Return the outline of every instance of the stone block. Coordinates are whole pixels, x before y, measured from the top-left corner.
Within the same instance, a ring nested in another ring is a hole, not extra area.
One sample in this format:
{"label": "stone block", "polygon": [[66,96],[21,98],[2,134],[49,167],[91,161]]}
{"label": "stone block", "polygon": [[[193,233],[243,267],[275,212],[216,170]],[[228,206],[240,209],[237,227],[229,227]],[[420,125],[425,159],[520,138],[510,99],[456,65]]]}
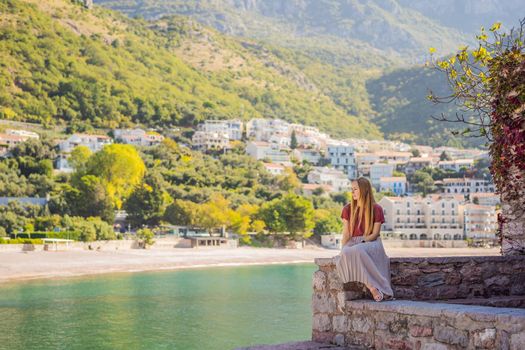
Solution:
{"label": "stone block", "polygon": [[525,332],[520,332],[522,333],[512,334],[510,337],[510,350],[523,350],[525,347]]}
{"label": "stone block", "polygon": [[458,345],[462,347],[467,347],[468,343],[469,343],[468,334],[466,331],[462,331],[451,327],[447,327],[437,326],[434,331],[434,338],[439,341],[443,343],[454,345]]}
{"label": "stone block", "polygon": [[438,286],[444,284],[445,284],[445,274],[441,272],[436,272],[438,273],[431,273],[423,276],[419,278],[418,283],[419,287],[427,287],[425,288]]}
{"label": "stone block", "polygon": [[408,330],[408,322],[407,318],[403,317],[396,317],[394,321],[390,322],[389,327],[390,332],[400,335],[406,335]]}
{"label": "stone block", "polygon": [[487,349],[491,349],[495,348],[496,340],[496,329],[494,328],[485,328],[487,329],[480,330],[473,332],[473,342],[475,347],[478,348]]}
{"label": "stone block", "polygon": [[319,313],[334,313],[336,310],[336,305],[335,298],[329,293],[314,293],[312,297],[312,308],[314,314]]}
{"label": "stone block", "polygon": [[410,326],[409,329],[409,334],[413,337],[428,337],[433,335],[433,331],[432,327],[418,326]]}
{"label": "stone block", "polygon": [[385,346],[385,349],[398,350],[412,350],[413,348],[411,344],[408,340],[400,339],[389,339],[384,342]]}
{"label": "stone block", "polygon": [[447,350],[450,348],[445,345],[440,343],[427,343],[422,346],[421,350]]}
{"label": "stone block", "polygon": [[339,346],[344,346],[345,344],[345,339],[344,334],[336,334],[333,339],[333,343]]}
{"label": "stone block", "polygon": [[326,289],[326,279],[327,281],[326,273],[322,271],[316,271],[313,276],[313,286],[314,290],[320,291]]}
{"label": "stone block", "polygon": [[331,332],[325,332],[313,331],[312,336],[312,340],[316,342],[328,344],[333,342],[334,341],[335,333]]}
{"label": "stone block", "polygon": [[327,279],[328,287],[331,290],[335,290],[339,291],[343,290],[343,283],[339,276],[338,272],[336,270],[332,270],[334,271],[330,271],[327,275]]}
{"label": "stone block", "polygon": [[354,317],[350,320],[351,324],[351,329],[356,332],[365,333],[369,332],[373,327],[374,323],[372,316],[366,317],[368,316],[364,316],[362,317]]}
{"label": "stone block", "polygon": [[448,285],[458,285],[461,283],[462,279],[461,274],[458,272],[451,272],[451,273],[446,275],[445,279],[445,283]]}
{"label": "stone block", "polygon": [[345,337],[346,339],[345,341],[347,345],[357,345],[364,346],[368,348],[372,347],[374,344],[374,337],[372,332],[368,333],[350,332],[348,332]]}
{"label": "stone block", "polygon": [[333,321],[332,319],[333,326],[333,330],[336,332],[344,333],[348,331],[348,316],[346,315],[336,315],[338,316],[333,316]]}
{"label": "stone block", "polygon": [[504,275],[496,275],[485,280],[484,283],[487,286],[497,285],[498,286],[505,286],[509,285],[510,281],[509,277]]}
{"label": "stone block", "polygon": [[330,331],[332,327],[331,321],[329,316],[325,314],[317,314],[313,316],[313,330],[320,332],[323,332]]}

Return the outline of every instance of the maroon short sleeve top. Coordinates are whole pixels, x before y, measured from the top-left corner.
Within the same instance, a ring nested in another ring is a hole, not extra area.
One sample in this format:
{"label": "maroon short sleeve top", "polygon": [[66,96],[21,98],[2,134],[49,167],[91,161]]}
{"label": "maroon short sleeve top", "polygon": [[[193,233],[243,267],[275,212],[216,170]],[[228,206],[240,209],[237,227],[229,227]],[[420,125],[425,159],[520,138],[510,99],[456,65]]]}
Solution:
{"label": "maroon short sleeve top", "polygon": [[[374,212],[373,219],[374,223],[378,222],[382,224],[386,221],[385,220],[382,207],[376,203],[373,207]],[[363,219],[359,225],[355,227],[352,236],[361,236],[364,234],[365,224]],[[350,220],[350,204],[346,204],[342,209],[341,218],[345,220]],[[359,215],[359,208],[356,214]]]}

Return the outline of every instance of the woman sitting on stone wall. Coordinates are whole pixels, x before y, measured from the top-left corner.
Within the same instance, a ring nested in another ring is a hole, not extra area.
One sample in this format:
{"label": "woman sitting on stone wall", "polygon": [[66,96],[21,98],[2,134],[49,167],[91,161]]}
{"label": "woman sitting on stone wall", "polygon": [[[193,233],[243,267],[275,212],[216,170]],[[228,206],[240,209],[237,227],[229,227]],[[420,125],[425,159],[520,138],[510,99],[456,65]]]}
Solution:
{"label": "woman sitting on stone wall", "polygon": [[390,264],[380,238],[380,231],[384,218],[383,211],[380,205],[376,204],[373,196],[372,187],[368,179],[362,177],[352,182],[352,201],[343,208],[341,216],[343,220],[343,228],[342,251],[336,258],[336,267],[340,277],[344,283],[355,281],[365,284],[370,291],[375,301],[380,301],[394,297],[390,281]]}

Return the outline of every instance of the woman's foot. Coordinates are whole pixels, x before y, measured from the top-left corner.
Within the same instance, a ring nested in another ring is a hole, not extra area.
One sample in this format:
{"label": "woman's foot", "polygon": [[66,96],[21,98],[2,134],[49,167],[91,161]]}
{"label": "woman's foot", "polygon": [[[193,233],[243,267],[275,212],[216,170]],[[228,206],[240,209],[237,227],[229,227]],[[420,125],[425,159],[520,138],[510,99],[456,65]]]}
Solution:
{"label": "woman's foot", "polygon": [[374,287],[369,287],[369,289],[373,297],[373,298],[376,302],[380,302],[384,300],[384,295],[381,291]]}

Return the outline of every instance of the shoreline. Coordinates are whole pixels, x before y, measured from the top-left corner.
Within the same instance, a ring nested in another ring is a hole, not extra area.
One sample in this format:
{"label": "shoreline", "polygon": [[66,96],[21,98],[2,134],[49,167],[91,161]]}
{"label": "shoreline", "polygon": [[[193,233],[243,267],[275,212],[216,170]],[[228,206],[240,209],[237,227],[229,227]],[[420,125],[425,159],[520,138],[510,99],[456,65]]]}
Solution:
{"label": "shoreline", "polygon": [[[181,270],[247,266],[254,266],[313,263],[315,258],[329,258],[338,254],[339,250],[321,248],[287,249],[242,247],[231,249],[194,249],[182,248],[141,250],[137,249],[106,251],[86,251],[80,250],[49,252],[45,251],[23,252],[0,252],[0,287],[17,283],[44,280],[62,280],[70,278],[94,277],[102,275],[125,274],[140,272],[165,272]],[[432,256],[499,255],[499,248],[488,249],[482,248],[390,248],[386,247],[387,254],[391,257],[427,257]]]}

